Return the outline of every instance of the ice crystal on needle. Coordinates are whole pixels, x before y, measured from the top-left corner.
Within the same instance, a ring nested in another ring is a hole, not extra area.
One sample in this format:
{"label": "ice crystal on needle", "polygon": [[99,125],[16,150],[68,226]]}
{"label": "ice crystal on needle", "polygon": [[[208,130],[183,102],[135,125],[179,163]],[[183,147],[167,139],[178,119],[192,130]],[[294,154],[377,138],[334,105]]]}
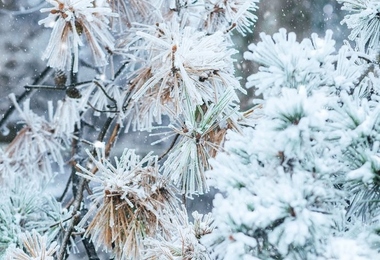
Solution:
{"label": "ice crystal on needle", "polygon": [[297,88],[300,86],[306,86],[307,90],[310,91],[322,85],[326,84],[328,77],[322,77],[324,73],[323,67],[330,62],[329,56],[335,51],[334,47],[335,41],[331,40],[332,32],[327,30],[323,46],[318,45],[316,39],[316,35],[312,36],[313,40],[305,39],[299,43],[296,39],[296,34],[291,32],[289,33],[284,29],[280,29],[279,33],[275,33],[272,37],[263,33],[260,34],[262,41],[257,44],[248,45],[251,52],[245,52],[244,57],[249,60],[254,60],[260,64],[259,72],[248,77],[247,87],[251,87],[256,86],[256,94],[263,94],[265,98],[279,95],[282,87],[291,88]]}
{"label": "ice crystal on needle", "polygon": [[346,15],[342,22],[347,24],[348,28],[352,29],[351,33],[349,36],[350,40],[355,40],[359,49],[364,52],[367,49],[377,49],[380,47],[379,43],[380,33],[380,18],[379,20],[380,2],[377,0],[358,0],[354,1],[350,0],[339,0],[337,1],[343,4],[342,9],[347,10],[350,14]]}
{"label": "ice crystal on needle", "polygon": [[[107,16],[115,16],[108,7],[94,7],[94,0],[47,0],[53,7],[41,9],[41,12],[49,12],[48,17],[38,22],[48,27],[54,27],[47,47],[42,57],[48,60],[48,66],[61,70],[70,70],[73,65],[73,72],[77,72],[79,63],[79,47],[84,45],[80,35],[84,34],[86,38],[93,55],[96,66],[103,66],[107,64],[106,53],[106,49],[111,50],[114,48],[113,37],[108,29],[108,24]],[[72,63],[72,54],[74,58]]]}
{"label": "ice crystal on needle", "polygon": [[[147,58],[145,66],[149,67],[150,75],[141,85],[134,87],[138,90],[134,93],[133,97],[136,101],[148,93],[156,99],[156,102],[169,105],[177,113],[183,112],[182,102],[186,97],[196,104],[200,105],[208,101],[215,101],[215,96],[220,96],[227,88],[238,89],[243,91],[237,79],[233,76],[234,70],[232,65],[234,60],[231,56],[236,52],[228,48],[229,44],[225,36],[220,32],[210,35],[191,27],[184,27],[173,18],[170,22],[157,24],[156,27],[143,28],[137,32],[137,36],[135,40],[142,39],[143,46],[131,46],[130,49],[137,50],[142,50],[142,54],[147,54]],[[131,82],[140,80],[138,76]]]}
{"label": "ice crystal on needle", "polygon": [[164,175],[168,176],[175,184],[180,187],[182,193],[189,197],[195,194],[202,194],[208,190],[205,173],[210,167],[208,160],[216,155],[221,149],[227,129],[234,129],[238,128],[237,123],[238,114],[233,103],[233,95],[227,91],[220,99],[218,103],[208,106],[193,106],[190,100],[187,101],[186,108],[184,115],[177,123],[171,126],[173,133],[178,135],[179,140],[173,148],[164,164]]}
{"label": "ice crystal on needle", "polygon": [[[113,251],[117,259],[140,259],[143,238],[160,234],[167,238],[171,227],[170,218],[176,215],[177,200],[172,189],[166,185],[166,181],[158,173],[157,157],[150,154],[141,159],[133,150],[125,150],[120,159],[115,158],[116,166],[112,165],[105,157],[104,150],[97,149],[98,160],[88,151],[88,155],[99,172],[95,175],[93,169],[88,170],[78,164],[78,168],[83,172],[78,174],[101,185],[94,187],[94,193],[91,197],[93,202],[88,212],[79,225],[86,228],[85,236],[91,236],[91,239],[97,247],[102,246]],[[91,217],[89,225],[85,222]]]}
{"label": "ice crystal on needle", "polygon": [[182,209],[182,213],[176,221],[173,231],[174,235],[170,241],[166,240],[161,237],[155,238],[150,238],[146,240],[147,248],[142,259],[149,260],[179,260],[196,259],[203,260],[210,259],[209,253],[207,249],[200,241],[202,237],[212,232],[214,228],[213,223],[213,219],[210,213],[206,215],[199,214],[197,211],[193,212],[194,223],[189,222],[187,213],[185,209]]}
{"label": "ice crystal on needle", "polygon": [[17,103],[14,95],[10,95],[10,97],[23,120],[25,126],[18,133],[16,138],[9,144],[5,150],[4,156],[11,158],[13,163],[24,169],[24,174],[40,173],[43,177],[51,177],[53,174],[51,163],[57,163],[62,171],[64,164],[63,156],[61,152],[63,147],[59,139],[54,134],[53,124],[45,119],[46,118],[36,115],[30,108],[30,100],[28,99],[23,103],[23,110]]}
{"label": "ice crystal on needle", "polygon": [[56,242],[49,242],[46,236],[41,236],[35,229],[31,233],[27,232],[20,235],[20,237],[23,243],[23,246],[26,250],[26,252],[19,248],[13,248],[11,247],[8,251],[6,256],[6,260],[32,260],[36,259],[51,260],[55,260],[54,255],[56,251],[57,251],[59,247]]}
{"label": "ice crystal on needle", "polygon": [[204,25],[209,32],[214,32],[223,29],[227,30],[231,29],[235,27],[238,32],[244,36],[248,33],[252,33],[252,26],[258,17],[254,13],[258,7],[257,5],[260,0],[231,0],[227,1],[223,0],[205,0],[206,17]]}

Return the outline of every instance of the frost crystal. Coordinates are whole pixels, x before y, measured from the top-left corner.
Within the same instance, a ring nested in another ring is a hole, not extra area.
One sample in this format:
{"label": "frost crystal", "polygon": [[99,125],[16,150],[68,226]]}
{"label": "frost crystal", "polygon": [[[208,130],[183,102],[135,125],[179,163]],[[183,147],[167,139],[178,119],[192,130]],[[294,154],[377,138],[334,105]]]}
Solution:
{"label": "frost crystal", "polygon": [[19,248],[11,248],[7,251],[6,260],[32,260],[37,259],[52,260],[56,259],[54,257],[55,252],[57,251],[59,247],[56,242],[49,243],[46,236],[42,236],[35,231],[37,230],[33,230],[32,233],[27,232],[19,236],[22,241],[24,247],[27,251],[25,252]]}
{"label": "frost crystal", "polygon": [[[234,71],[232,66],[233,60],[231,56],[235,52],[232,50],[228,50],[229,44],[224,35],[220,32],[210,35],[191,27],[183,27],[174,19],[170,22],[157,24],[157,27],[149,27],[144,30],[138,31],[136,41],[141,38],[143,46],[134,46],[129,49],[142,50],[148,58],[143,66],[147,68],[149,74],[141,74],[131,81],[139,85],[133,86],[133,88],[138,90],[133,94],[133,99],[138,100],[147,96],[152,97],[157,101],[153,105],[159,106],[160,102],[164,106],[168,106],[177,113],[181,113],[183,110],[182,104],[185,99],[188,99],[195,104],[202,104],[208,101],[215,101],[215,96],[220,96],[227,88],[237,89],[241,89],[240,84],[233,75]],[[140,81],[139,76],[144,75],[146,78]]]}
{"label": "frost crystal", "polygon": [[200,242],[202,237],[212,232],[213,228],[214,228],[212,224],[213,220],[211,214],[203,215],[198,213],[197,211],[193,212],[194,223],[189,223],[187,214],[185,208],[179,218],[176,222],[173,231],[174,235],[169,242],[161,237],[155,238],[157,239],[150,238],[145,241],[147,248],[142,259],[151,260],[195,259],[202,260],[210,259],[209,253],[206,247]]}
{"label": "frost crystal", "polygon": [[206,17],[205,22],[205,28],[211,33],[212,33],[223,28],[227,30],[233,29],[236,26],[236,30],[244,36],[248,33],[252,33],[252,26],[258,17],[252,13],[258,8],[257,4],[260,0],[205,0]]}
{"label": "frost crystal", "polygon": [[[147,237],[158,235],[168,238],[170,234],[168,231],[171,227],[170,218],[175,218],[176,214],[177,200],[172,189],[166,185],[166,181],[158,174],[157,158],[149,154],[141,160],[134,150],[125,150],[120,159],[115,158],[115,167],[105,157],[104,150],[98,148],[97,152],[99,159],[95,158],[89,151],[88,154],[96,168],[88,170],[78,164],[78,168],[84,173],[76,173],[101,185],[94,188],[94,194],[90,196],[93,202],[90,209],[79,225],[81,227],[86,227],[86,236],[91,236],[91,239],[97,247],[103,246],[107,250],[111,249],[118,259],[130,258],[139,259],[141,254],[142,246],[142,240]],[[94,174],[96,170],[100,171],[95,175]],[[89,217],[91,221],[87,224]]]}
{"label": "frost crystal", "polygon": [[78,72],[79,58],[79,47],[84,45],[81,39],[81,35],[85,35],[95,61],[95,66],[105,66],[107,62],[105,50],[112,51],[114,47],[113,38],[108,29],[107,22],[108,24],[107,16],[115,16],[108,7],[94,7],[94,0],[45,0],[50,3],[53,7],[41,9],[41,12],[49,12],[49,16],[38,23],[43,24],[47,27],[54,27],[47,47],[41,59],[48,59],[48,66],[61,70],[71,70],[71,65],[74,72]]}
{"label": "frost crystal", "polygon": [[25,174],[29,175],[40,174],[47,178],[53,176],[52,163],[57,163],[61,170],[63,170],[64,162],[62,151],[63,147],[60,142],[60,138],[55,135],[53,125],[44,118],[39,116],[30,110],[30,101],[28,98],[23,105],[23,110],[16,102],[15,96],[11,95],[10,97],[19,113],[25,125],[19,132],[16,138],[7,147],[3,155],[12,159],[12,163],[23,169]]}
{"label": "frost crystal", "polygon": [[310,91],[326,83],[327,77],[322,77],[324,73],[322,66],[326,66],[325,63],[329,61],[329,56],[334,50],[333,46],[335,42],[331,40],[332,31],[327,31],[323,46],[317,43],[315,34],[312,41],[305,39],[300,43],[296,41],[296,37],[295,33],[287,33],[285,29],[280,29],[279,33],[274,33],[273,38],[263,33],[259,35],[263,41],[256,44],[249,45],[250,52],[245,52],[244,57],[249,60],[253,60],[261,64],[259,72],[248,77],[247,87],[257,87],[256,94],[263,94],[265,98],[279,95],[282,87],[291,88],[297,88],[300,86],[304,86]]}
{"label": "frost crystal", "polygon": [[378,50],[379,46],[380,30],[380,21],[379,17],[380,5],[379,1],[375,0],[358,0],[354,1],[350,0],[338,0],[338,2],[343,4],[342,10],[347,10],[351,14],[346,15],[342,23],[346,23],[349,29],[352,29],[351,33],[348,37],[352,40],[356,40],[359,50],[364,51],[368,49],[373,49]]}
{"label": "frost crystal", "polygon": [[216,155],[221,148],[227,129],[234,129],[238,128],[237,121],[237,112],[233,102],[234,97],[231,92],[226,92],[220,99],[217,104],[208,106],[204,105],[194,107],[190,100],[187,100],[184,116],[178,120],[178,123],[172,126],[174,134],[178,136],[179,140],[173,148],[164,164],[164,175],[168,176],[181,190],[182,193],[189,197],[195,194],[202,194],[208,190],[205,173],[210,167],[208,160]]}

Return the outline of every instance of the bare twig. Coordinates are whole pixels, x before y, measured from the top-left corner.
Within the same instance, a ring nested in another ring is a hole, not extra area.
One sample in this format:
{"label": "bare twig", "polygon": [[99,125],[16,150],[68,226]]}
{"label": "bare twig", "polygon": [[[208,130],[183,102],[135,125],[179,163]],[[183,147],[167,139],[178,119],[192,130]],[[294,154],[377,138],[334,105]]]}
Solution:
{"label": "bare twig", "polygon": [[99,260],[99,257],[97,255],[96,250],[93,244],[88,238],[84,237],[82,241],[85,249],[87,253],[88,259],[91,260]]}
{"label": "bare twig", "polygon": [[108,117],[105,123],[104,123],[103,127],[99,133],[98,136],[97,140],[100,141],[104,140],[106,134],[114,118]]}
{"label": "bare twig", "polygon": [[118,78],[124,70],[129,63],[130,62],[127,62],[123,63],[123,64],[115,74],[112,80],[114,80]]}
{"label": "bare twig", "polygon": [[70,78],[71,84],[74,84],[78,82],[78,73],[76,72],[74,72],[75,57],[76,56],[72,55],[72,60],[70,74]]}
{"label": "bare twig", "polygon": [[79,220],[80,216],[80,208],[82,201],[83,197],[83,193],[86,181],[83,177],[79,179],[78,187],[74,201],[73,206],[73,216],[69,222],[68,227],[66,231],[62,240],[60,249],[58,253],[57,258],[59,260],[64,260],[66,255],[67,249],[67,245],[73,232],[75,227]]}
{"label": "bare twig", "polygon": [[87,102],[87,106],[88,104],[94,111],[102,113],[117,113],[120,111],[114,110],[100,110],[95,107],[89,102]]}
{"label": "bare twig", "polygon": [[27,90],[35,89],[39,89],[56,90],[66,90],[66,86],[57,86],[41,85],[26,85],[23,87]]}
{"label": "bare twig", "polygon": [[[33,81],[32,85],[38,85],[43,83],[48,75],[52,72],[52,69],[50,67],[46,67],[42,73]],[[0,127],[3,127],[5,123],[15,110],[15,106],[13,105],[11,105],[7,111],[4,114],[1,120],[0,121]],[[35,92],[34,90],[26,90],[16,99],[17,103],[19,103],[24,100]]]}
{"label": "bare twig", "polygon": [[35,89],[39,89],[56,90],[66,90],[71,87],[74,88],[78,86],[79,86],[93,82],[92,80],[88,80],[90,81],[85,81],[73,83],[69,85],[65,85],[55,86],[47,85],[29,84],[24,86],[24,88],[28,90]]}
{"label": "bare twig", "polygon": [[95,84],[97,86],[101,89],[104,95],[115,104],[116,107],[117,103],[115,99],[110,96],[109,95],[101,84],[97,81],[93,81]]}
{"label": "bare twig", "polygon": [[71,174],[67,182],[64,190],[62,194],[58,200],[60,202],[62,202],[67,193],[72,180],[72,176]]}
{"label": "bare twig", "polygon": [[158,157],[158,161],[162,160],[173,148],[178,139],[180,135],[181,134],[176,134],[176,135],[172,142],[170,146],[162,155]]}
{"label": "bare twig", "polygon": [[106,157],[108,157],[111,149],[114,144],[116,141],[120,128],[120,124],[118,123],[116,123],[114,127],[113,132],[112,132],[108,142],[105,147],[105,153]]}

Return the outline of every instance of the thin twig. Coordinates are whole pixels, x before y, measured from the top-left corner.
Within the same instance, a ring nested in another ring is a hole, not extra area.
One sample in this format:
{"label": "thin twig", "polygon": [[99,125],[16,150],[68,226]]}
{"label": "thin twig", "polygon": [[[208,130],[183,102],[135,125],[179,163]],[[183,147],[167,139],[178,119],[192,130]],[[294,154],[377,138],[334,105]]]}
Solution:
{"label": "thin twig", "polygon": [[158,161],[162,160],[172,149],[177,141],[180,135],[181,134],[176,134],[176,135],[172,142],[170,146],[165,152],[165,153],[158,157]]}
{"label": "thin twig", "polygon": [[108,157],[111,149],[115,142],[119,132],[120,128],[120,124],[118,123],[116,123],[114,127],[113,131],[110,137],[108,142],[105,147],[105,156]]}
{"label": "thin twig", "polygon": [[185,208],[187,209],[187,200],[185,192],[183,195],[182,193],[182,202]]}
{"label": "thin twig", "polygon": [[68,209],[72,206],[74,202],[74,198],[72,198],[65,204],[64,208]]}
{"label": "thin twig", "polygon": [[49,228],[52,228],[61,224],[64,222],[68,221],[68,220],[72,219],[73,216],[69,216],[71,217],[68,217],[65,219],[55,223],[49,226]]}
{"label": "thin twig", "polygon": [[86,84],[91,83],[94,81],[92,80],[87,80],[89,81],[84,81],[70,84],[69,87],[74,87]]}
{"label": "thin twig", "polygon": [[25,85],[24,88],[28,90],[35,89],[39,89],[56,90],[66,90],[66,86],[58,86],[60,87],[56,86],[42,85]]}
{"label": "thin twig", "polygon": [[101,113],[117,113],[120,111],[114,110],[102,110],[98,109],[95,107],[89,102],[87,102],[87,106],[88,105],[95,111]]}
{"label": "thin twig", "polygon": [[114,80],[118,78],[124,70],[129,63],[130,62],[127,62],[123,63],[123,64],[115,74],[112,80]]}
{"label": "thin twig", "polygon": [[80,59],[80,64],[84,67],[85,67],[89,68],[99,73],[99,71],[100,73],[99,68],[96,67],[82,59]]}
{"label": "thin twig", "polygon": [[71,87],[75,87],[86,84],[94,82],[91,79],[90,81],[86,81],[78,82],[65,86],[67,85],[62,86],[58,86],[44,85],[39,85],[35,84],[25,85],[24,88],[28,90],[35,89],[39,89],[56,90],[66,90]]}
{"label": "thin twig", "polygon": [[83,193],[86,181],[83,177],[79,179],[78,187],[74,201],[73,206],[73,216],[68,225],[67,231],[64,234],[64,236],[62,240],[60,249],[58,253],[57,258],[59,260],[64,260],[67,250],[67,245],[74,230],[74,228],[78,222],[78,221],[80,217],[80,211],[79,211],[82,201],[83,197]]}
{"label": "thin twig", "polygon": [[[71,158],[75,158],[75,156],[78,152],[79,148],[79,144],[78,140],[82,135],[81,129],[83,129],[82,127],[80,128],[75,124],[74,136],[72,139],[72,143]],[[75,198],[77,191],[77,185],[79,182],[79,176],[76,175],[76,163],[75,159],[72,159],[71,164],[72,164],[71,173],[72,187],[73,195]]]}
{"label": "thin twig", "polygon": [[73,53],[72,57],[72,61],[70,73],[70,80],[71,84],[74,84],[78,82],[78,73],[76,72],[74,72],[75,56]]}
{"label": "thin twig", "polygon": [[374,65],[372,62],[368,67],[360,76],[357,81],[359,82],[355,85],[358,86],[371,71],[372,73],[374,69]]}
{"label": "thin twig", "polygon": [[[74,198],[73,205],[72,203],[73,209],[73,217],[70,221],[67,229],[64,233],[64,236],[62,241],[62,245],[57,255],[59,260],[65,259],[66,253],[66,248],[71,236],[75,226],[79,220],[80,214],[80,207],[83,197],[83,192],[85,184],[85,179],[80,177],[76,175],[76,170],[75,165],[76,163],[73,159],[70,178],[72,183],[72,190]],[[72,139],[72,143],[71,158],[74,158],[75,154],[79,151],[78,140],[81,135],[81,131],[77,125],[75,125],[74,137]]]}
{"label": "thin twig", "polygon": [[69,187],[71,183],[72,177],[72,175],[70,175],[65,187],[65,188],[61,196],[58,200],[60,202],[62,202],[68,191]]}
{"label": "thin twig", "polygon": [[103,127],[99,133],[98,136],[97,140],[99,141],[104,140],[106,134],[114,118],[110,117],[109,116],[103,126]]}
{"label": "thin twig", "polygon": [[92,260],[97,260],[101,259],[97,256],[97,254],[96,250],[92,242],[86,237],[84,237],[82,241],[83,244],[89,258],[87,259]]}
{"label": "thin twig", "polygon": [[[32,85],[38,85],[44,82],[45,78],[50,74],[52,70],[50,67],[46,67],[42,73],[33,81]],[[15,110],[15,106],[13,103],[9,108],[4,114],[1,120],[0,121],[0,127],[3,127],[5,123]],[[36,91],[33,90],[25,90],[16,100],[17,103],[19,103],[28,97]]]}
{"label": "thin twig", "polygon": [[109,95],[103,87],[98,81],[93,81],[95,84],[97,86],[101,89],[104,95],[115,104],[116,107],[117,103],[115,99],[110,96]]}

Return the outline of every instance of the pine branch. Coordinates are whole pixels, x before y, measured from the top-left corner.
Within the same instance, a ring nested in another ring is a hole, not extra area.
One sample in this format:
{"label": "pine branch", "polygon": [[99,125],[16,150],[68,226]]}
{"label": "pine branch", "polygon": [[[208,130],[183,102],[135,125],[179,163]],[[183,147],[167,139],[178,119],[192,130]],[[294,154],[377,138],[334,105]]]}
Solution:
{"label": "pine branch", "polygon": [[[52,72],[52,68],[48,67],[46,67],[42,73],[33,81],[32,85],[37,85],[42,84],[51,73]],[[4,127],[4,125],[8,119],[12,114],[16,108],[15,105],[10,105],[9,109],[5,112],[0,121],[0,128]],[[19,103],[21,102],[33,94],[34,94],[35,91],[34,90],[30,90],[26,89],[16,100],[18,104]]]}
{"label": "pine branch", "polygon": [[[83,198],[83,194],[87,186],[88,181],[82,177],[79,177],[74,173],[78,170],[73,166],[73,177],[77,176],[78,184],[75,184],[75,180],[73,180],[73,186],[74,200],[72,205],[73,209],[73,217],[70,222],[64,236],[58,256],[58,260],[62,260],[66,258],[66,248],[70,240],[70,237],[75,230],[75,227],[79,221],[81,215],[80,208]],[[114,127],[107,143],[105,152],[107,156],[108,156],[112,147],[115,142],[121,126],[117,123]],[[107,118],[98,136],[97,141],[101,143],[104,139],[109,129],[114,118]],[[91,254],[92,259],[98,259],[94,258],[92,247],[87,244],[88,248],[87,248]],[[95,174],[98,169],[95,167],[90,171]],[[95,149],[91,152],[94,154],[96,153]]]}
{"label": "pine branch", "polygon": [[162,160],[173,148],[175,144],[180,136],[180,134],[176,134],[175,137],[171,143],[169,147],[163,154],[158,157],[158,161]]}

